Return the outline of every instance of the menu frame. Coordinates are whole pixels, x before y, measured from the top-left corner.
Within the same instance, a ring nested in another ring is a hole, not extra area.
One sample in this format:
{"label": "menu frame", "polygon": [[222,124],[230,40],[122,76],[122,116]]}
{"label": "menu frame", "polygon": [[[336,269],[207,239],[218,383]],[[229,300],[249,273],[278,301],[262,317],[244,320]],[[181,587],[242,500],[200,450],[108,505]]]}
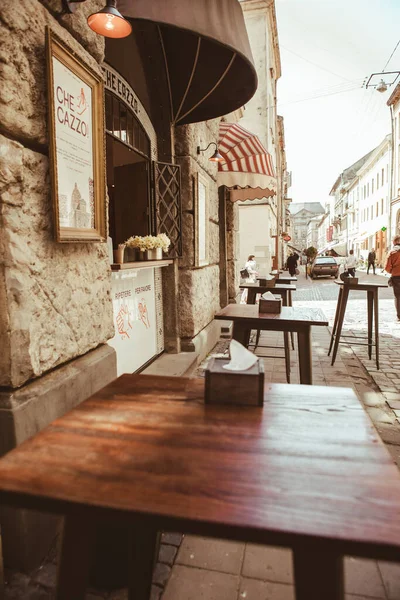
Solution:
{"label": "menu frame", "polygon": [[[46,31],[46,55],[47,63],[48,101],[49,160],[54,221],[54,235],[57,242],[105,242],[107,233],[107,222],[105,150],[104,84],[101,72],[97,73],[82,61],[47,26]],[[82,93],[77,97],[67,90],[68,82],[80,87]],[[83,190],[79,189],[77,182],[73,183],[75,169],[77,181],[83,182]],[[59,135],[61,125],[65,126],[65,135]],[[61,85],[61,71],[67,84]],[[84,118],[81,113],[88,108]]]}

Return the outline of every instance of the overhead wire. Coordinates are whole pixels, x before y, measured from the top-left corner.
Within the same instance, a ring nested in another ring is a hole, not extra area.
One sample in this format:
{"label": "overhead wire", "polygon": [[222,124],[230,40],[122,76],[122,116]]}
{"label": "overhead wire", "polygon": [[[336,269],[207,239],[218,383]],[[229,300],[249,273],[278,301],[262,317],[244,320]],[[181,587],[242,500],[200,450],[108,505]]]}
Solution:
{"label": "overhead wire", "polygon": [[400,38],[396,45],[387,62],[382,70],[384,72],[390,61],[400,44]]}
{"label": "overhead wire", "polygon": [[308,59],[293,51],[282,45],[280,45],[280,47],[297,57],[314,66],[344,80],[350,81],[348,78],[338,74]]}

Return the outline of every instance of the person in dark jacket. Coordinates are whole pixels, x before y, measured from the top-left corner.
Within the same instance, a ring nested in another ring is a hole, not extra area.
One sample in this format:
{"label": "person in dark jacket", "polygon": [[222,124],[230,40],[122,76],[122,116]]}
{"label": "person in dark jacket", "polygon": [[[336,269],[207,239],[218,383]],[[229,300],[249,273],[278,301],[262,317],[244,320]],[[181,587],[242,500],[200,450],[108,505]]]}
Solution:
{"label": "person in dark jacket", "polygon": [[369,274],[369,270],[372,265],[374,275],[376,274],[375,272],[375,268],[376,254],[374,249],[373,249],[369,252],[368,257],[368,261],[367,274]]}
{"label": "person in dark jacket", "polygon": [[287,267],[291,276],[295,276],[296,272],[298,256],[297,254],[298,253],[290,255],[287,259]]}

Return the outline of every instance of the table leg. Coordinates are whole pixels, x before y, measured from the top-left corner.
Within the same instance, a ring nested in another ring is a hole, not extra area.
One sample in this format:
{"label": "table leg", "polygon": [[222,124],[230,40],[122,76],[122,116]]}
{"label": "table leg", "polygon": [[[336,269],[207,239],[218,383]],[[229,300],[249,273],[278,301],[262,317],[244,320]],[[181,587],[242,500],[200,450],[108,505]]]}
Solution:
{"label": "table leg", "polygon": [[293,553],[295,588],[295,592],[296,600],[344,600],[343,558],[335,553],[321,549],[314,552],[304,548],[297,548]]}
{"label": "table leg", "polygon": [[247,304],[256,304],[257,290],[253,288],[247,288],[248,290],[247,300]]}
{"label": "table leg", "polygon": [[341,288],[340,286],[335,316],[330,343],[328,354],[328,357],[330,354],[332,349],[336,331],[337,328],[338,318],[340,311],[340,306],[342,298],[343,292],[342,286]]}
{"label": "table leg", "polygon": [[377,289],[375,290],[374,291],[374,318],[375,342],[376,364],[378,371],[379,369],[379,318],[378,289]]}
{"label": "table leg", "polygon": [[344,285],[343,287],[338,316],[335,336],[334,343],[331,365],[333,365],[335,361],[340,341],[340,338],[343,325],[344,318],[346,310],[347,302],[349,294],[349,285]]}
{"label": "table leg", "polygon": [[286,371],[287,383],[290,383],[290,351],[289,336],[289,332],[284,332],[284,341],[285,361]]}
{"label": "table leg", "polygon": [[312,365],[311,342],[311,326],[304,326],[303,330],[297,332],[298,344],[299,365],[300,377],[300,383],[305,384],[312,385]]}
{"label": "table leg", "polygon": [[159,532],[149,527],[142,527],[136,524],[130,528],[130,561],[128,592],[128,600],[150,600],[153,570],[157,559],[156,552],[159,545]]}
{"label": "table leg", "polygon": [[234,321],[233,326],[232,338],[240,343],[247,348],[250,340],[251,330],[250,330],[246,327]]}
{"label": "table leg", "polygon": [[368,356],[370,360],[372,356],[372,344],[373,322],[373,316],[374,296],[374,292],[368,289],[367,294],[367,308],[368,330]]}
{"label": "table leg", "polygon": [[86,590],[89,576],[90,556],[95,522],[86,515],[85,517],[79,516],[66,516],[64,519],[60,560],[58,566],[57,583],[56,600],[84,600],[86,596]]}

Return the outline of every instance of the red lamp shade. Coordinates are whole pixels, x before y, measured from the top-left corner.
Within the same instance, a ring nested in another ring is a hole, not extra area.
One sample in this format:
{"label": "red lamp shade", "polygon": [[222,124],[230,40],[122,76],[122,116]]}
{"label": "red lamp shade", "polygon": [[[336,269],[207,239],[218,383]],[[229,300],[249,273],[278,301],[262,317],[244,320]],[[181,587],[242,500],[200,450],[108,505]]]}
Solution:
{"label": "red lamp shade", "polygon": [[107,5],[100,11],[89,16],[87,20],[89,27],[96,33],[103,36],[113,38],[121,38],[129,36],[132,31],[132,28],[130,24],[121,14],[116,7],[116,0],[107,0]]}

